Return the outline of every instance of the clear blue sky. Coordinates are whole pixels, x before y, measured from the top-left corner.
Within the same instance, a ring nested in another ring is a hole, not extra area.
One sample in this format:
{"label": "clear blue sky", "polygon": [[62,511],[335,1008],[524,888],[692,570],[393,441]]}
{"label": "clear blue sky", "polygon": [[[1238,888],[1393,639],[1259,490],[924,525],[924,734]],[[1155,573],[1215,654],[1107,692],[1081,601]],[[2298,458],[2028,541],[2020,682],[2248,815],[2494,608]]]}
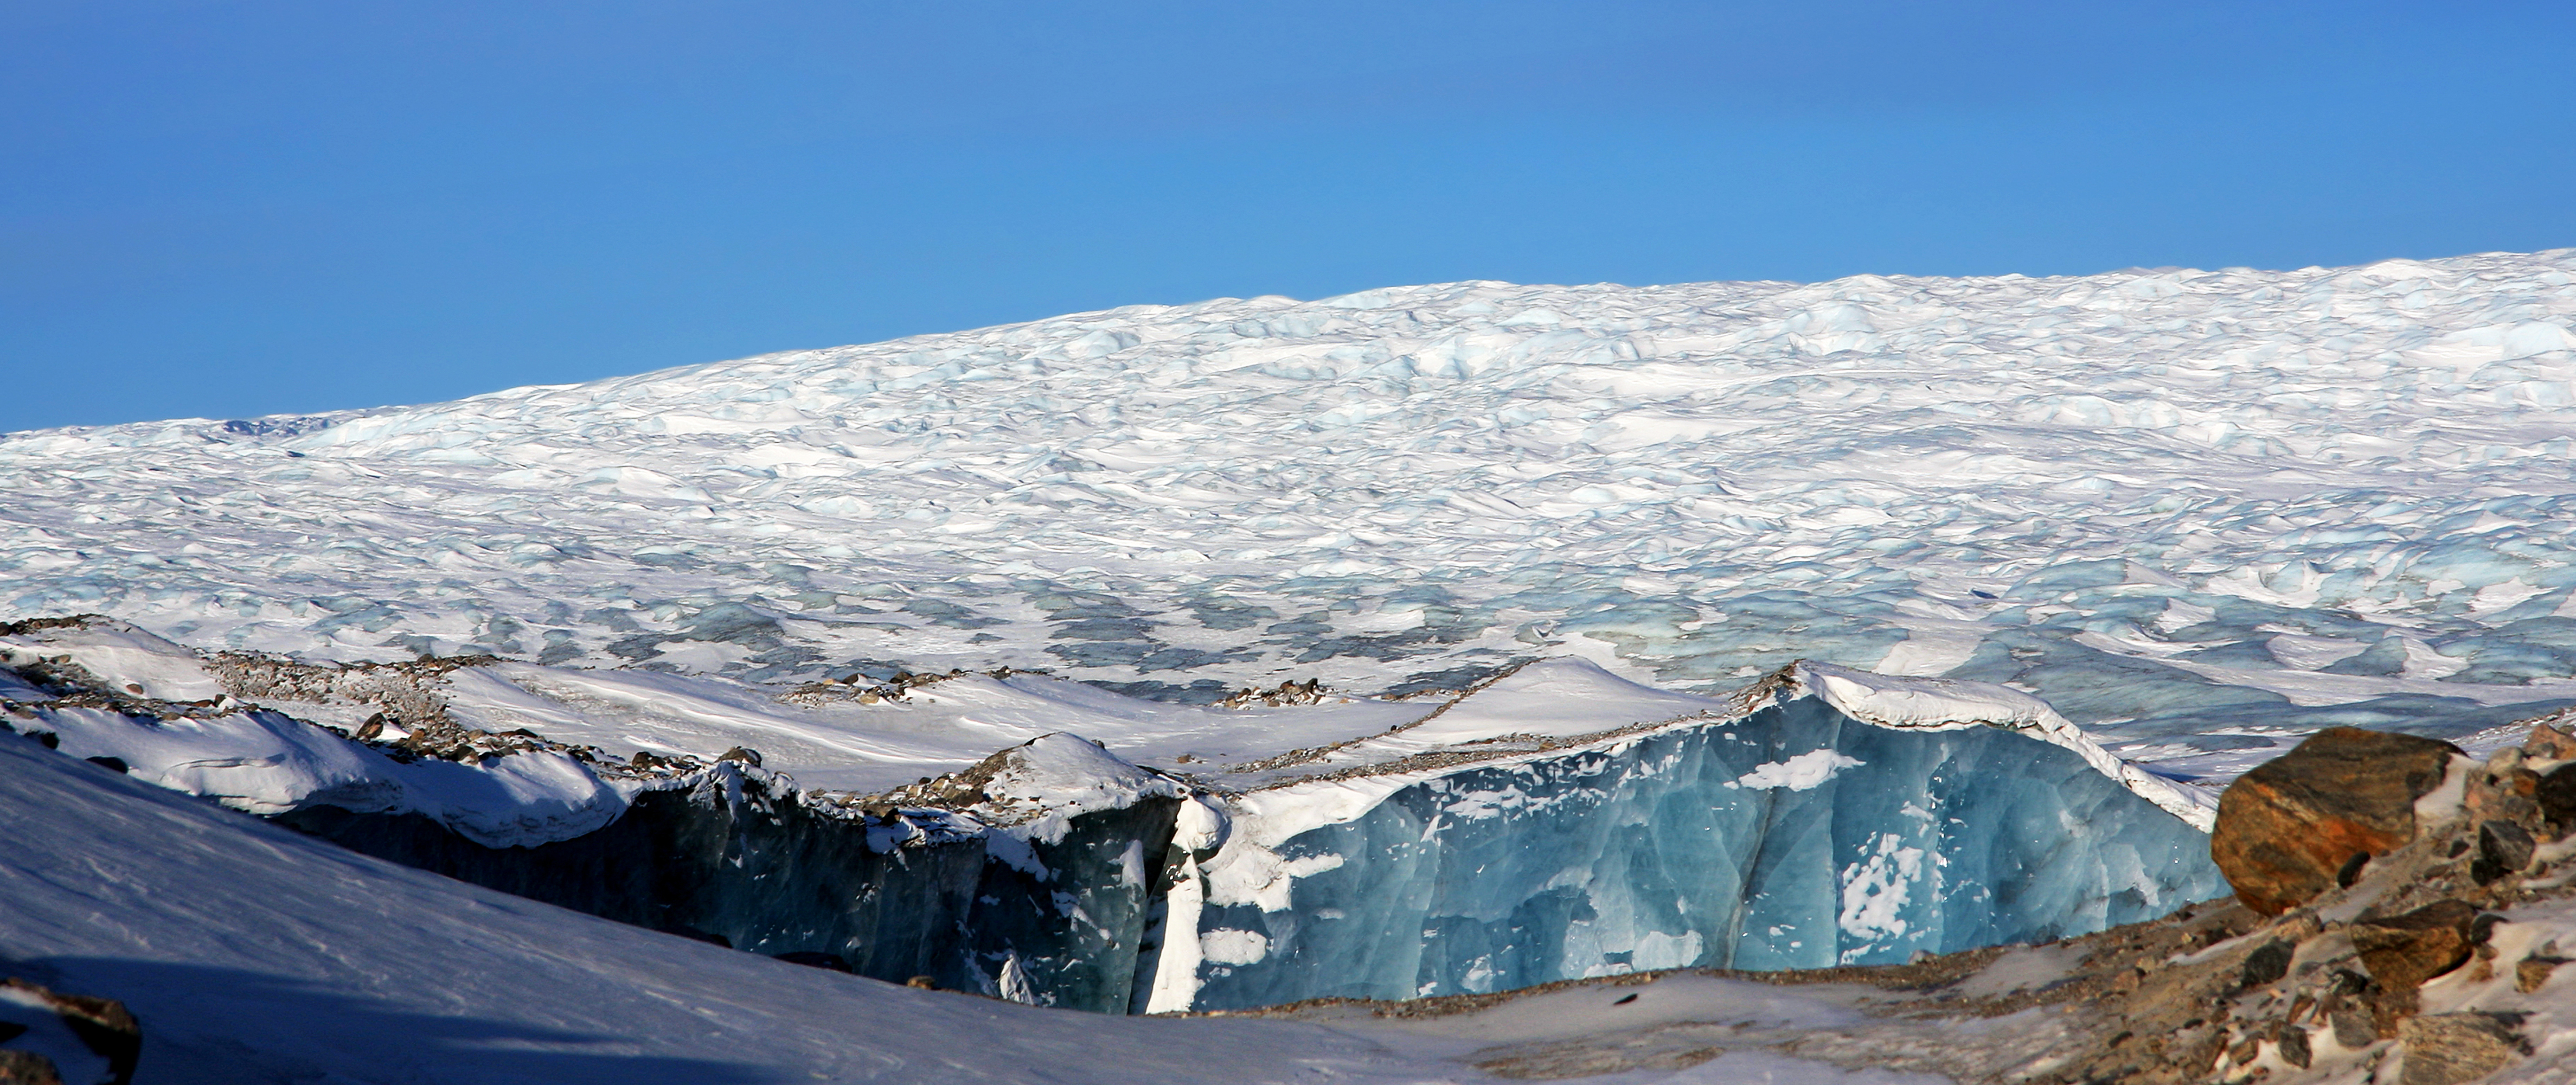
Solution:
{"label": "clear blue sky", "polygon": [[184,416],[231,417],[422,401],[801,347],[860,342],[1126,304],[1274,293],[1310,298],[1386,284],[1468,279],[1639,283],[1884,274],[2077,273],[2155,265],[2290,267],[2576,244],[2576,3],[2526,3],[1515,3],[786,2],[94,3],[0,0],[0,430]]}

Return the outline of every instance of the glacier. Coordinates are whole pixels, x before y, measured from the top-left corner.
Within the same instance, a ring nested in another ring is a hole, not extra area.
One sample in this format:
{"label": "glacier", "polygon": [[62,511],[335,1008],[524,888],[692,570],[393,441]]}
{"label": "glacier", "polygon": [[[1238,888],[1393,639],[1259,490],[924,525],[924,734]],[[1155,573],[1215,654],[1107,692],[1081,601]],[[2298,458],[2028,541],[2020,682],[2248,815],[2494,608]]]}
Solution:
{"label": "glacier", "polygon": [[62,754],[413,866],[632,924],[1021,1002],[1115,1013],[1226,1009],[1339,995],[1408,999],[1670,967],[1809,968],[2084,932],[2225,892],[2200,851],[2213,789],[2322,726],[2350,723],[2481,744],[2502,724],[2576,704],[2575,249],[2285,271],[2156,269],[2077,277],[1558,286],[1473,282],[1120,309],[887,343],[800,351],[405,408],[0,433],[0,710]]}
{"label": "glacier", "polygon": [[[149,676],[171,691],[209,692],[223,683],[184,648],[113,620],[49,623],[0,638],[9,727],[158,786],[213,798],[355,851],[589,914],[854,972],[1046,1006],[1114,1013],[1244,1008],[1323,997],[1413,998],[1690,966],[1765,970],[1901,961],[1912,955],[2087,933],[2225,892],[2205,849],[2210,792],[2138,770],[2028,694],[1972,682],[1883,676],[1803,662],[1720,699],[1628,683],[1580,657],[1528,662],[1372,734],[1186,776],[1144,768],[1077,734],[1046,732],[961,769],[870,795],[809,787],[738,746],[717,759],[615,758],[524,732],[403,744],[373,715],[374,741],[232,697],[175,702],[133,695]],[[444,675],[471,703],[505,681],[467,668]],[[519,697],[563,686],[518,673]],[[1085,722],[1115,724],[1114,697]],[[306,674],[301,690],[340,688]]]}
{"label": "glacier", "polygon": [[1034,1005],[1123,1013],[1132,1001],[1144,915],[1153,889],[1151,857],[1161,857],[1173,832],[1175,799],[1150,785],[1099,811],[1054,811],[1039,825],[1001,825],[937,810],[888,810],[854,816],[810,803],[784,779],[721,763],[678,786],[646,792],[610,826],[531,846],[489,847],[417,813],[356,812],[322,799],[273,818],[282,824],[378,858],[648,929],[677,932],[769,956],[800,955],[858,975],[899,983],[915,980]]}
{"label": "glacier", "polygon": [[[1722,712],[1710,712],[1551,752],[1463,766],[1292,783],[1238,796],[1233,836],[1211,855],[1192,858],[1177,908],[1199,932],[1200,952],[1159,961],[1152,1009],[1234,1009],[1328,997],[1395,999],[1498,991],[1566,979],[1685,967],[1772,970],[1905,962],[1916,954],[2058,938],[2152,917],[2229,891],[2206,853],[2207,797],[2149,778],[2131,785],[2095,764],[2099,749],[2044,716],[2014,718],[2014,693],[1800,666]],[[1872,704],[1897,706],[1903,723],[1870,722]]]}
{"label": "glacier", "polygon": [[1796,659],[2025,687],[2134,756],[2191,771],[2233,772],[2330,723],[2459,733],[2576,700],[2567,435],[2576,419],[2576,250],[2276,271],[2160,269],[2053,278],[1856,277],[1824,283],[1538,286],[1478,282],[1390,288],[1309,302],[1273,297],[1150,306],[299,420],[191,420],[0,435],[0,618],[100,611],[196,646],[350,660],[486,652],[524,663],[720,675],[756,684],[1011,666],[1179,702],[1302,678],[1365,693],[1454,688],[1528,655],[1586,654],[1671,689],[1720,692]]}

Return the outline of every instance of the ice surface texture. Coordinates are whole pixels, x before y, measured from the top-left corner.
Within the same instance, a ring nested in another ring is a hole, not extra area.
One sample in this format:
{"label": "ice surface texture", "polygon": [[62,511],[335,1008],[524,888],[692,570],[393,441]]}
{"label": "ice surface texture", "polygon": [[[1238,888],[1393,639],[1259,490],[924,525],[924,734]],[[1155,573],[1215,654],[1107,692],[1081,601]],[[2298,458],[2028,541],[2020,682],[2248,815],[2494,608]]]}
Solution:
{"label": "ice surface texture", "polygon": [[1859,723],[1821,699],[1800,696],[1733,721],[1666,730],[1604,748],[1438,773],[1394,791],[1358,817],[1302,832],[1273,850],[1238,841],[1209,863],[1195,996],[1178,976],[1156,984],[1173,994],[1155,1008],[1239,1008],[1327,996],[1393,998],[1497,991],[1565,978],[1687,966],[1776,969],[1901,962],[1913,954],[2055,938],[2162,915],[2180,904],[2226,893],[2201,832],[2098,770],[2075,751],[1992,726],[1920,731]]}
{"label": "ice surface texture", "polygon": [[2181,757],[2247,758],[2324,723],[2469,728],[2576,692],[2576,561],[2568,436],[2576,427],[2576,251],[2289,271],[2136,271],[2058,279],[1860,277],[1832,282],[1553,287],[1474,283],[1387,289],[1305,303],[1276,297],[1128,309],[354,414],[320,430],[196,421],[17,434],[0,441],[0,616],[104,610],[195,645],[380,658],[473,648],[540,662],[665,667],[754,678],[1011,664],[1178,697],[1312,676],[1355,690],[1447,684],[1523,653],[1610,647],[1669,687],[1717,688],[1799,656],[1886,671],[2019,683],[2080,722]]}

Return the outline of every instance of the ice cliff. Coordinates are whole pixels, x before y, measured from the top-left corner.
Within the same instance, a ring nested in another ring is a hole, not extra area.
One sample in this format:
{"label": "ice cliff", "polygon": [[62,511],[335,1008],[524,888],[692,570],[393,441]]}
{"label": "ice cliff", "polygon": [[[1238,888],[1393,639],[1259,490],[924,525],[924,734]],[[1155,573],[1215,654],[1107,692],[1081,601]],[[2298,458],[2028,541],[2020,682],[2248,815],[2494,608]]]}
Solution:
{"label": "ice cliff", "polygon": [[1901,962],[1918,953],[2053,939],[2156,916],[2227,890],[2207,856],[2205,798],[2112,760],[2043,705],[2008,690],[1797,666],[1754,690],[1737,713],[1714,712],[1567,748],[1455,766],[1293,783],[1240,795],[1224,846],[1193,860],[1170,898],[1174,927],[1199,931],[1196,945],[1162,950],[1152,1008],[1239,1008],[1328,996],[1388,999],[1498,991],[1561,979],[1690,966],[1767,970]]}
{"label": "ice cliff", "polygon": [[[1652,690],[1579,659],[1537,660],[1360,736],[1192,774],[1146,769],[1083,737],[1055,731],[876,794],[810,789],[739,747],[713,759],[643,753],[626,760],[529,732],[497,735],[415,715],[339,731],[233,698],[187,650],[116,623],[75,622],[2,636],[11,727],[160,786],[207,796],[372,855],[593,914],[898,981],[916,979],[1019,1001],[1112,1012],[1244,1007],[1330,995],[1407,998],[1687,965],[1774,969],[1905,960],[1910,955],[2088,932],[2224,892],[2206,857],[2206,795],[2125,764],[2033,697],[1997,687],[1798,664],[1723,699]],[[400,687],[368,672],[339,672],[416,713],[431,690],[487,691],[494,677]],[[185,702],[143,697],[145,682],[210,697]],[[1111,728],[1122,718],[1105,702],[1089,721]]]}

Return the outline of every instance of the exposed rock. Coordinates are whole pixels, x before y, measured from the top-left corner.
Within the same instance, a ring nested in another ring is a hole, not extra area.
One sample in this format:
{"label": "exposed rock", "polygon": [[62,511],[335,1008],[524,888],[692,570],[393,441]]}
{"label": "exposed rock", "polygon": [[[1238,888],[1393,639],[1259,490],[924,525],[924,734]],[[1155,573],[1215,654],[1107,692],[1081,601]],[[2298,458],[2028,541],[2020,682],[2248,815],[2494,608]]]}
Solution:
{"label": "exposed rock", "polygon": [[448,676],[457,670],[496,663],[492,656],[423,657],[418,660],[390,663],[311,664],[253,652],[219,652],[206,659],[205,666],[230,695],[249,701],[269,700],[377,705],[380,710],[367,721],[375,730],[365,738],[374,739],[390,726],[408,732],[457,728],[448,718],[445,688]]}
{"label": "exposed rock", "polygon": [[783,962],[847,973],[853,972],[853,968],[849,961],[839,954],[815,951],[791,951],[775,954],[774,958]]}
{"label": "exposed rock", "polygon": [[2517,963],[2515,985],[2517,991],[2521,993],[2533,993],[2545,986],[2558,967],[2567,960],[2554,956],[2532,955]]}
{"label": "exposed rock", "polygon": [[2515,822],[2503,820],[2487,820],[2480,824],[2478,836],[2478,858],[2471,868],[2472,878],[2480,885],[2490,884],[2508,875],[2520,872],[2530,863],[2536,848],[2536,842],[2528,830]]}
{"label": "exposed rock", "polygon": [[65,1085],[54,1063],[42,1055],[27,1051],[11,1050],[0,1050],[0,1085]]}
{"label": "exposed rock", "polygon": [[2283,1060],[2293,1066],[2305,1069],[2313,1063],[2313,1053],[2307,1029],[2294,1025],[2284,1025],[2276,1036],[2276,1048]]}
{"label": "exposed rock", "polygon": [[22,979],[0,979],[0,1041],[15,1050],[0,1052],[0,1083],[48,1082],[90,1085],[94,1082],[124,1085],[131,1081],[141,1049],[140,1025],[120,1001],[58,992]]}
{"label": "exposed rock", "polygon": [[[1588,1040],[1544,1045],[1499,1048],[1493,1056],[1476,1058],[1475,1067],[1499,1078],[1523,1080],[1547,1080],[1585,1077],[1641,1070],[1677,1071],[1696,1066],[1725,1052],[1721,1047],[1692,1045],[1674,1048],[1643,1042],[1608,1047]],[[1638,1037],[1637,1041],[1649,1041],[1651,1037]]]}
{"label": "exposed rock", "polygon": [[2353,944],[2373,980],[2390,991],[2409,991],[2432,978],[2446,973],[2466,962],[2474,950],[2478,909],[2459,900],[2446,900],[2394,917],[2353,924],[2351,932]]}
{"label": "exposed rock", "polygon": [[2557,767],[2539,778],[2535,785],[2534,798],[2541,814],[2551,824],[2554,835],[2563,836],[2576,827],[2576,762]]}
{"label": "exposed rock", "polygon": [[2483,1013],[2450,1013],[2415,1017],[2400,1025],[2399,1039],[2404,1055],[2400,1079],[2402,1085],[2455,1085],[2482,1077],[2529,1055],[2529,1046],[2507,1023]]}
{"label": "exposed rock", "polygon": [[2374,1017],[2365,1006],[2348,1005],[2336,1008],[2328,1015],[2331,1029],[2338,1045],[2352,1049],[2366,1048],[2379,1039]]}
{"label": "exposed rock", "polygon": [[2246,906],[2264,915],[2278,915],[2333,888],[2356,856],[2380,856],[2415,838],[2414,802],[2440,785],[2458,748],[2447,742],[2340,726],[2319,732],[2285,755],[2246,773],[2223,792],[2211,841],[2211,855]]}
{"label": "exposed rock", "polygon": [[2295,954],[2295,945],[2286,939],[2276,939],[2265,944],[2247,957],[2241,974],[2240,985],[2248,989],[2268,985],[2278,981],[2287,975]]}
{"label": "exposed rock", "polygon": [[2473,776],[2464,799],[2463,813],[2473,822],[2498,821],[2519,824],[2535,822],[2538,818],[2539,808],[2535,795],[2541,776],[2526,766],[2523,752],[2513,747],[2495,752],[2481,772]]}
{"label": "exposed rock", "polygon": [[2533,725],[2522,747],[2523,752],[2532,757],[2550,760],[2576,760],[2576,735],[2544,721]]}
{"label": "exposed rock", "polygon": [[1326,702],[1339,696],[1337,691],[1322,685],[1318,679],[1310,678],[1301,682],[1293,680],[1284,681],[1277,687],[1265,690],[1248,688],[1238,690],[1214,703],[1217,707],[1232,708],[1305,706]]}

